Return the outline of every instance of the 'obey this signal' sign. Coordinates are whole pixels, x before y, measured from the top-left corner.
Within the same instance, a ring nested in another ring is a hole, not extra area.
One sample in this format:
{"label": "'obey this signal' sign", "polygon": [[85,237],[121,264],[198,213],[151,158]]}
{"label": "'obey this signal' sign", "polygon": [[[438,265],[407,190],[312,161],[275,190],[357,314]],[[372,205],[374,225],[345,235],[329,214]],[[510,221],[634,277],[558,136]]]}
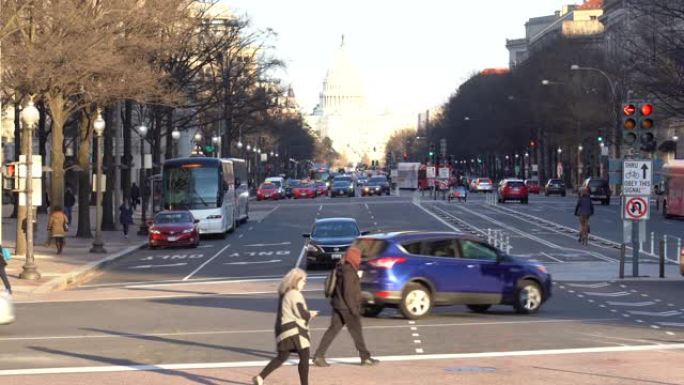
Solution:
{"label": "'obey this signal' sign", "polygon": [[648,220],[650,217],[650,205],[649,196],[624,196],[623,199],[623,205],[622,209],[623,219],[628,220],[638,221],[643,220]]}

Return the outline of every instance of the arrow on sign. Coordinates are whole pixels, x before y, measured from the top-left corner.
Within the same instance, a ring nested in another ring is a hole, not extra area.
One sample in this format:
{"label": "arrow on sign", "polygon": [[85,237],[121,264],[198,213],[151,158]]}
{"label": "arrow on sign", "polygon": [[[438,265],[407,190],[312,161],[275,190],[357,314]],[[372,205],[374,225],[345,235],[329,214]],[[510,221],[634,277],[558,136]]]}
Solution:
{"label": "arrow on sign", "polygon": [[641,169],[643,173],[643,174],[642,178],[645,179],[647,178],[647,172],[649,168],[645,163],[641,168]]}
{"label": "arrow on sign", "polygon": [[174,264],[154,265],[145,265],[133,266],[128,269],[147,269],[161,267],[174,267],[187,265],[187,263],[174,263]]}

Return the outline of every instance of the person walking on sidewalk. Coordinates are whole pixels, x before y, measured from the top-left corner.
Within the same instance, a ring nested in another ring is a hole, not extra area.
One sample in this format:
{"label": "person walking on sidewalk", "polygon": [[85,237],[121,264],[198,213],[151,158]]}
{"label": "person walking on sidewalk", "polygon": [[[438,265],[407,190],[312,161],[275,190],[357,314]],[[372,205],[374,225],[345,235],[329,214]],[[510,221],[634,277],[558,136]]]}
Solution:
{"label": "person walking on sidewalk", "polygon": [[140,201],[140,190],[136,183],[135,182],[131,184],[130,192],[130,196],[131,206],[133,210],[135,210]]}
{"label": "person walking on sidewalk", "polygon": [[588,189],[583,189],[580,194],[575,209],[575,216],[579,217],[580,230],[579,238],[579,242],[584,245],[588,245],[589,224],[589,220],[594,213],[594,209],[593,204],[591,200],[590,194]]}
{"label": "person walking on sidewalk", "polygon": [[119,220],[121,225],[122,225],[124,237],[128,239],[129,226],[133,224],[133,210],[127,202],[123,202],[119,209],[120,211]]}
{"label": "person walking on sidewalk", "polygon": [[333,312],[330,325],[323,336],[319,346],[315,352],[313,362],[315,366],[324,367],[330,366],[325,359],[325,354],[333,340],[345,324],[359,353],[362,365],[376,365],[379,361],[372,358],[366,347],[362,332],[361,313],[361,290],[360,281],[357,273],[361,262],[361,250],[356,247],[350,247],[345,255],[343,264],[338,267],[336,285],[331,301]]}
{"label": "person walking on sidewalk", "polygon": [[57,254],[61,254],[64,246],[65,241],[64,239],[69,228],[68,226],[69,222],[61,207],[60,206],[56,206],[50,215],[48,222],[48,230],[55,241],[57,249]]}
{"label": "person walking on sidewalk", "polygon": [[306,282],[306,274],[302,269],[294,268],[287,273],[280,283],[278,290],[279,297],[275,328],[278,355],[268,363],[266,367],[253,380],[254,385],[262,385],[266,377],[278,368],[287,360],[291,353],[297,353],[299,357],[298,371],[301,385],[308,385],[308,380],[310,349],[309,321],[318,315],[318,311],[309,311],[302,293]]}
{"label": "person walking on sidewalk", "polygon": [[76,198],[72,191],[70,187],[68,187],[65,193],[64,200],[65,213],[69,223],[72,223],[72,211],[74,206],[76,202]]}
{"label": "person walking on sidewalk", "polygon": [[6,268],[7,264],[8,261],[6,260],[5,255],[10,250],[4,251],[6,250],[4,247],[0,246],[0,251],[2,251],[1,255],[0,256],[0,279],[8,293],[12,294],[12,290],[9,279],[8,279],[5,268]]}

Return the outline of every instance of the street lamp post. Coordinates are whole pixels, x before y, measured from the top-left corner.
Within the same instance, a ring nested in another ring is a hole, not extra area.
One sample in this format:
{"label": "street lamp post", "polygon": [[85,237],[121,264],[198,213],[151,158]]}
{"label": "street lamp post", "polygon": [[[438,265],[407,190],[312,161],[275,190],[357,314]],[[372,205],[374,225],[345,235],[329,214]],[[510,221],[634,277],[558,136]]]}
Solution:
{"label": "street lamp post", "polygon": [[173,140],[174,148],[173,146],[174,152],[174,157],[178,157],[178,140],[180,139],[181,135],[180,131],[176,128],[172,131],[171,136]]}
{"label": "street lamp post", "polygon": [[101,115],[100,111],[98,108],[97,116],[93,124],[93,128],[97,138],[98,147],[97,158],[96,190],[96,237],[89,252],[94,253],[105,254],[106,252],[102,239],[101,234],[102,210],[102,163],[104,147],[103,144],[103,134],[105,127],[105,122]]}
{"label": "street lamp post", "polygon": [[28,142],[26,158],[25,204],[26,206],[26,260],[19,278],[31,280],[37,280],[41,278],[40,274],[35,263],[33,251],[33,217],[32,162],[32,132],[40,117],[39,112],[31,99],[27,105],[21,112],[20,117],[27,130]]}
{"label": "street lamp post", "polygon": [[144,142],[148,129],[145,125],[139,125],[137,129],[140,139],[140,186],[142,198],[142,215],[141,222],[139,230],[137,234],[143,236],[148,235],[147,218],[147,190],[146,186],[147,186],[144,157],[145,157],[144,148]]}
{"label": "street lamp post", "polygon": [[672,138],[672,140],[674,143],[674,158],[676,161],[677,157],[677,148],[679,137],[676,135],[675,134]]}
{"label": "street lamp post", "polygon": [[578,146],[577,157],[577,181],[576,186],[579,187],[581,183],[582,179],[582,173],[583,165],[581,159],[581,155],[583,150],[583,146],[581,144]]}
{"label": "street lamp post", "polygon": [[217,155],[217,158],[221,158],[221,137],[219,136],[213,136],[212,138],[212,142],[214,146],[216,155]]}
{"label": "street lamp post", "polygon": [[201,142],[203,138],[202,134],[200,132],[196,132],[194,136],[195,144],[195,149],[193,150],[193,154],[201,154],[202,151],[201,146]]}

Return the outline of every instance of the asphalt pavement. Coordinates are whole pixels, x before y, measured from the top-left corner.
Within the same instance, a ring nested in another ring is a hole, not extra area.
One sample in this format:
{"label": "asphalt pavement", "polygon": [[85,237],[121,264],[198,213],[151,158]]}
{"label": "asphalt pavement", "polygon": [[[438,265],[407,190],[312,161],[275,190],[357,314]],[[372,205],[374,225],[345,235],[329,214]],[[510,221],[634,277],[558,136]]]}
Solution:
{"label": "asphalt pavement", "polygon": [[[398,360],[421,371],[424,360],[452,360],[438,365],[448,366],[467,358],[471,366],[503,365],[486,357],[516,357],[524,354],[545,357],[561,354],[638,354],[632,352],[666,350],[681,357],[684,339],[684,279],[672,273],[674,266],[669,266],[667,279],[616,280],[617,249],[596,240],[586,247],[579,244],[574,233],[549,225],[548,221],[574,228],[573,198],[533,197],[528,204],[489,205],[483,196],[472,196],[466,204],[423,199],[408,191],[399,196],[254,202],[251,206],[250,220],[224,238],[203,238],[200,247],[192,249],[139,250],[104,268],[96,277],[78,287],[38,301],[16,304],[18,322],[0,328],[0,375],[13,384],[57,383],[66,379],[75,383],[136,382],[130,372],[176,372],[173,383],[246,383],[250,374],[274,355],[273,327],[276,302],[275,288],[282,275],[300,263],[304,239],[301,234],[309,231],[315,218],[352,216],[363,230],[459,230],[479,234],[484,239],[497,229],[510,239],[511,254],[546,264],[559,273],[573,271],[554,283],[553,296],[536,315],[517,315],[510,307],[496,306],[484,314],[470,313],[463,305],[438,308],[427,318],[410,322],[388,308],[376,318],[364,318],[364,332],[371,352],[387,362]],[[322,313],[311,325],[314,347],[330,321],[330,309],[321,291],[325,271],[313,271],[305,294],[310,307]],[[359,360],[348,333],[342,332],[328,353],[338,372]],[[591,233],[613,240],[619,231],[612,228],[621,223],[614,207],[598,207]],[[370,368],[367,383],[406,383],[400,372]],[[680,383],[645,371],[646,383]],[[288,370],[281,377],[273,376],[274,383],[298,383]],[[684,233],[684,224],[676,222],[663,225],[673,234]],[[577,383],[603,383],[582,381],[582,374],[571,375],[574,367],[563,367]],[[217,370],[210,379],[190,372],[194,370]],[[519,383],[524,373],[518,373],[509,380]],[[596,270],[610,272],[605,277],[595,274]],[[372,373],[385,373],[381,382]],[[645,255],[644,265],[655,265]],[[316,383],[342,383],[323,379]],[[424,383],[440,383],[426,378]]]}

